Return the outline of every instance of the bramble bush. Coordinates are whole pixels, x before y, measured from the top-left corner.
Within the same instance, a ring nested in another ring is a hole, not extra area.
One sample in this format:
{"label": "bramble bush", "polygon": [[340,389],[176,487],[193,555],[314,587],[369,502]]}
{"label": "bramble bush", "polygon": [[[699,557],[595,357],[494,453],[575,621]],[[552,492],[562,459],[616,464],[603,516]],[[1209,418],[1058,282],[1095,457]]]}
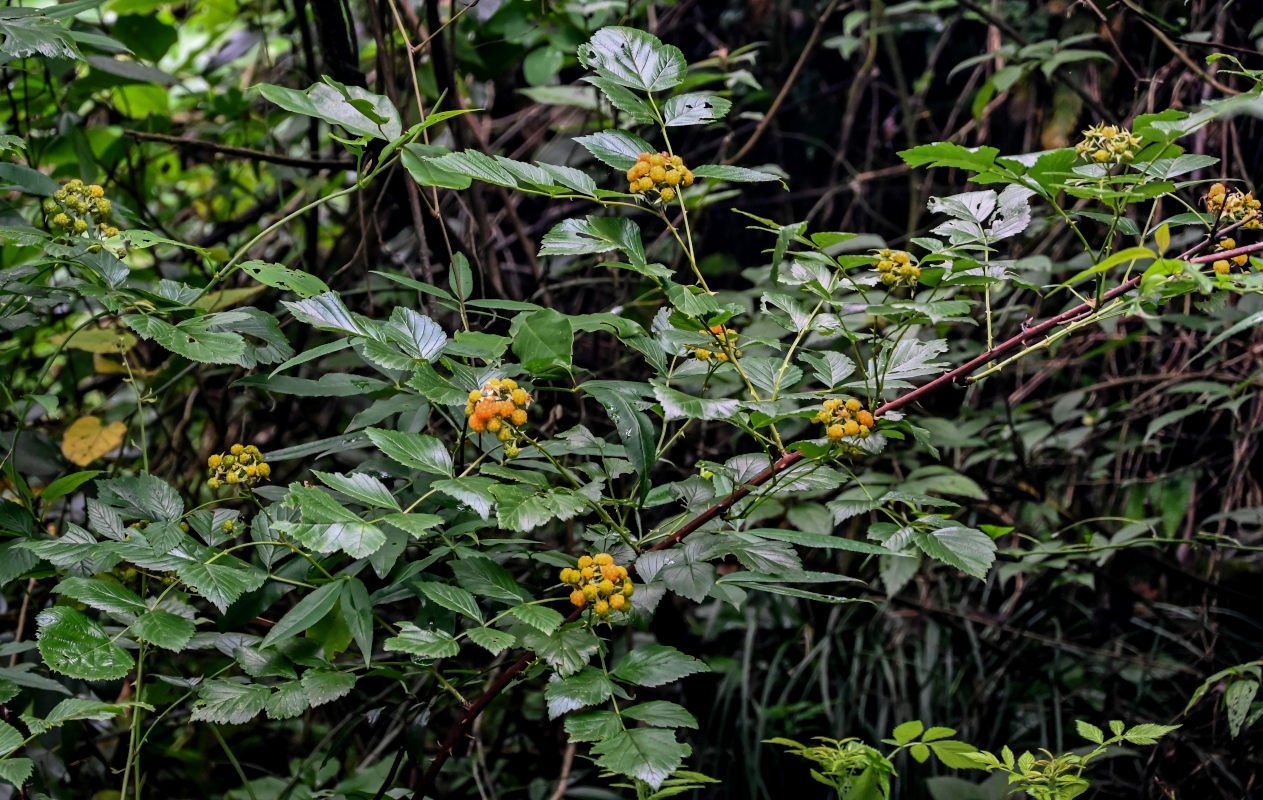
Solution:
{"label": "bramble bush", "polygon": [[[1179,180],[1217,159],[1183,150],[1184,137],[1258,99],[1261,90],[1183,110],[1101,121],[1076,146],[1014,156],[940,141],[900,152],[908,166],[953,168],[981,188],[928,201],[937,226],[897,250],[856,235],[732,211],[726,222],[765,234],[768,255],[744,256],[755,302],[712,288],[693,225],[746,183],[793,184],[777,169],[686,162],[671,141],[687,125],[714,134],[732,106],[677,49],[636,28],[603,27],[576,54],[620,124],[575,137],[589,167],[515,160],[479,149],[450,150],[429,136],[466,109],[404,111],[387,98],[327,77],[302,91],[264,83],[258,93],[297,121],[326,124],[356,164],[355,182],[294,207],[231,254],[169,237],[117,200],[109,183],[57,182],[29,167],[7,164],[21,216],[3,228],[2,320],[15,342],[4,349],[6,427],[0,582],[22,604],[17,629],[0,644],[0,777],[29,796],[58,796],[69,772],[86,768],[120,797],[145,796],[153,740],[216,741],[240,779],[230,798],[431,796],[484,710],[503,694],[559,724],[605,785],[645,800],[709,787],[715,780],[689,767],[693,744],[708,737],[676,687],[712,665],[655,635],[654,619],[695,603],[742,611],[761,593],[808,604],[863,604],[861,568],[891,596],[922,571],[954,571],[986,581],[998,558],[1047,557],[1020,528],[979,522],[976,484],[939,459],[940,437],[922,424],[916,401],[1005,370],[1075,334],[1191,300],[1257,294],[1258,202],[1232,180]],[[251,258],[260,242],[375,183],[401,165],[426,195],[482,183],[541,198],[573,215],[553,224],[537,250],[561,271],[590,262],[636,288],[636,305],[574,315],[536,302],[482,297],[469,260],[454,252],[443,283],[378,269],[366,304],[296,267]],[[814,777],[851,799],[890,797],[896,751],[952,769],[965,798],[990,771],[1032,798],[1075,798],[1089,787],[1088,762],[1119,745],[1148,747],[1179,726],[1135,721],[1077,728],[1097,748],[1086,754],[989,753],[917,720],[894,727],[888,754],[853,737],[810,746],[772,738],[815,763]],[[342,434],[319,441],[218,441],[199,454],[189,438],[158,429],[153,405],[190,375],[220,366],[242,370],[229,393],[364,399]],[[340,710],[322,729],[328,743],[346,742],[361,709],[402,722],[371,756],[326,761],[322,747],[260,777],[236,758],[221,727],[251,725],[273,738],[322,705]],[[1038,216],[1070,229],[1082,247],[1078,275],[1048,286],[1038,265],[1005,255]],[[996,298],[1031,291],[1061,309],[1042,320],[1001,317]],[[82,363],[123,378],[109,393],[77,398],[70,377]],[[1229,707],[1235,730],[1258,720],[1252,689],[1238,689]],[[182,277],[145,272],[158,251],[191,264]],[[576,342],[589,337],[612,345],[598,362],[576,363]],[[78,766],[85,751],[116,748],[115,769]],[[280,318],[251,303],[267,288],[285,297]],[[47,460],[48,442],[60,442],[62,475],[26,466]],[[66,327],[51,343],[32,340],[50,313]],[[920,453],[915,471],[890,467],[892,450]],[[1257,687],[1258,663],[1233,672],[1240,687]],[[195,483],[169,479],[191,460],[200,462]],[[25,142],[8,135],[2,145],[20,158]],[[471,793],[476,768],[451,791]]]}

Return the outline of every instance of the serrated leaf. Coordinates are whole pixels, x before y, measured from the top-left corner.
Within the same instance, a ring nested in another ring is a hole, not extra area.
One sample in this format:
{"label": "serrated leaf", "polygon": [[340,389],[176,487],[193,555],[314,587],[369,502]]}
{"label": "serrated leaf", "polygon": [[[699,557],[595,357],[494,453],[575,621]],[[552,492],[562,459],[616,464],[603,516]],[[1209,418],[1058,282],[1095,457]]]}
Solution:
{"label": "serrated leaf", "polygon": [[517,640],[513,634],[492,628],[480,627],[467,630],[467,637],[477,645],[487,650],[493,655],[497,655],[506,649],[515,645]]}
{"label": "serrated leaf", "polygon": [[353,673],[334,670],[320,669],[309,669],[301,675],[301,683],[312,707],[318,706],[340,698],[348,694],[356,682],[356,677]]}
{"label": "serrated leaf", "polygon": [[555,676],[547,685],[544,692],[549,719],[554,719],[566,713],[601,703],[610,698],[614,692],[614,686],[603,672],[591,667],[587,667],[565,678]]}
{"label": "serrated leaf", "polygon": [[1103,743],[1104,739],[1104,734],[1101,729],[1091,724],[1081,720],[1076,720],[1075,724],[1078,734],[1089,741],[1099,744]]}
{"label": "serrated leaf", "polygon": [[269,695],[265,703],[265,710],[268,718],[274,720],[292,719],[300,715],[310,707],[307,695],[300,681],[294,680],[284,682],[274,686],[275,691]]}
{"label": "serrated leaf", "polygon": [[892,732],[892,737],[897,745],[903,745],[916,739],[921,735],[924,730],[924,724],[919,720],[911,720],[895,727]]}
{"label": "serrated leaf", "polygon": [[757,182],[784,181],[779,175],[771,173],[739,167],[726,165],[699,165],[691,170],[696,177],[735,182]]}
{"label": "serrated leaf", "polygon": [[244,593],[257,589],[267,580],[267,574],[261,570],[244,564],[245,568],[229,563],[219,563],[224,560],[206,563],[190,561],[177,567],[177,574],[182,581],[190,585],[201,595],[223,612]]}
{"label": "serrated leaf", "polygon": [[316,83],[304,91],[268,84],[259,84],[260,93],[271,102],[291,112],[313,117],[343,128],[352,134],[390,141],[398,138],[403,133],[399,112],[385,96],[374,94],[359,86],[346,86],[326,78],[327,83]]}
{"label": "serrated leaf", "polygon": [[513,353],[517,355],[524,369],[535,375],[542,375],[560,370],[568,372],[572,368],[574,332],[570,321],[565,315],[550,309],[525,313],[519,317],[520,323],[515,325],[515,334],[511,345]]}
{"label": "serrated leaf", "polygon": [[701,398],[692,396],[666,386],[654,385],[654,395],[662,406],[665,420],[686,419],[719,420],[729,419],[738,413],[740,406],[737,400]]}
{"label": "serrated leaf", "polygon": [[662,644],[635,649],[623,657],[611,673],[614,678],[645,687],[653,687],[669,683],[692,674],[709,671],[709,667],[702,662],[671,647]]}
{"label": "serrated leaf", "polygon": [[299,270],[294,270],[282,265],[255,260],[242,262],[239,268],[264,285],[297,294],[301,298],[309,298],[329,291],[328,287],[318,277]]}
{"label": "serrated leaf", "polygon": [[1133,744],[1142,745],[1151,745],[1156,744],[1159,738],[1181,727],[1180,725],[1169,726],[1147,723],[1137,725],[1127,729],[1123,736],[1125,740]]}
{"label": "serrated leaf", "polygon": [[115,614],[140,614],[145,612],[147,607],[143,600],[133,592],[120,584],[102,579],[89,579],[77,577],[69,577],[63,579],[52,591],[75,600],[95,609]]}
{"label": "serrated leaf", "polygon": [[401,511],[400,505],[388,488],[376,477],[365,473],[333,474],[313,470],[313,474],[325,485],[370,506]]}
{"label": "serrated leaf", "polygon": [[489,517],[492,504],[490,489],[498,483],[492,479],[479,476],[472,476],[432,482],[431,487],[467,505],[475,511],[481,518],[485,519]]}
{"label": "serrated leaf", "polygon": [[672,731],[658,728],[637,728],[618,733],[593,747],[592,753],[598,756],[597,763],[607,769],[647,783],[656,791],[692,751],[687,745],[677,742]]}
{"label": "serrated leaf", "polygon": [[[66,698],[54,706],[42,719],[23,714],[22,718],[32,733],[38,735],[73,720],[92,720],[103,721],[112,719],[126,712],[130,704],[114,704],[79,698]],[[4,755],[6,751],[2,743],[0,743],[0,756]]]}
{"label": "serrated leaf", "polygon": [[170,351],[193,361],[214,364],[237,364],[246,352],[246,341],[236,333],[209,330],[212,325],[219,325],[233,319],[245,319],[246,315],[235,312],[223,312],[190,318],[174,325],[152,316],[130,314],[120,317],[121,321],[144,339],[153,341]]}
{"label": "serrated leaf", "polygon": [[591,630],[584,628],[577,622],[551,634],[532,632],[524,638],[523,645],[545,660],[558,674],[563,676],[572,674],[583,668],[591,657],[600,648],[600,642]]}
{"label": "serrated leaf", "polygon": [[678,728],[682,727],[695,729],[699,727],[697,720],[687,709],[675,703],[666,701],[651,701],[623,709],[622,716],[641,721],[650,726],[668,728]]}
{"label": "serrated leaf", "polygon": [[634,221],[625,217],[600,217],[590,216],[583,219],[566,219],[556,224],[542,239],[538,255],[573,255],[599,253],[618,250],[626,255],[632,268],[649,275],[649,269],[639,228]]}
{"label": "serrated leaf", "polygon": [[633,121],[646,124],[655,122],[655,117],[652,109],[646,101],[625,86],[611,79],[598,75],[596,76],[584,76],[582,80],[595,86],[602,92],[612,105],[630,116]]}
{"label": "serrated leaf", "polygon": [[140,616],[129,628],[129,632],[138,639],[168,650],[179,652],[189,643],[195,632],[194,621],[164,610],[153,610]]}
{"label": "serrated leaf", "polygon": [[683,126],[704,124],[722,119],[731,108],[731,101],[717,95],[697,92],[672,96],[662,103],[660,109],[663,119],[663,124],[667,126]]}
{"label": "serrated leaf", "polygon": [[340,550],[355,558],[364,558],[375,552],[386,543],[386,535],[377,526],[363,520],[319,488],[297,486],[289,491],[288,499],[300,509],[301,521],[277,521],[272,523],[273,528],[295,537],[299,542],[321,553],[328,553]]}
{"label": "serrated leaf", "polygon": [[441,354],[448,341],[448,337],[441,327],[430,318],[403,307],[396,307],[392,312],[386,328],[389,337],[410,357],[420,361],[431,362]]}
{"label": "serrated leaf", "polygon": [[478,596],[504,601],[515,605],[532,599],[505,568],[489,558],[480,555],[450,562],[450,568],[456,578],[457,584]]}
{"label": "serrated leaf", "polygon": [[4,721],[0,721],[0,756],[6,755],[21,747],[25,739],[17,728]]}
{"label": "serrated leaf", "polygon": [[647,92],[660,92],[673,88],[683,80],[688,65],[681,51],[673,46],[665,45],[656,37],[644,31],[628,27],[610,26],[598,30],[588,42],[578,48],[578,57],[581,64],[609,80],[626,87]]}
{"label": "serrated leaf", "polygon": [[561,626],[565,622],[565,617],[555,610],[539,604],[524,604],[511,609],[511,613],[521,621],[544,634],[550,634]]}
{"label": "serrated leaf", "polygon": [[429,473],[450,476],[452,472],[452,458],[445,444],[436,437],[419,434],[385,430],[377,428],[367,428],[366,433],[371,441],[388,457],[403,465]]}
{"label": "serrated leaf", "polygon": [[319,329],[366,337],[366,332],[360,322],[356,320],[336,292],[331,291],[298,301],[281,301],[297,319]]}
{"label": "serrated leaf", "polygon": [[398,635],[387,639],[383,645],[384,650],[402,652],[422,658],[433,659],[455,656],[459,651],[459,645],[451,635],[440,631],[420,628],[412,623],[404,623],[400,628]]}
{"label": "serrated leaf", "polygon": [[260,646],[264,648],[277,645],[309,629],[322,619],[339,599],[344,581],[332,581],[319,587],[305,596],[280,618],[264,638]]}
{"label": "serrated leaf", "polygon": [[33,771],[34,763],[30,758],[9,758],[0,761],[0,779],[5,781],[17,787],[21,787],[29,778]]}
{"label": "serrated leaf", "polygon": [[243,724],[253,719],[263,710],[269,698],[270,691],[267,686],[243,683],[224,679],[212,679],[205,683],[199,693],[199,698],[192,710],[191,719],[195,721],[203,721],[221,724]]}
{"label": "serrated leaf", "polygon": [[64,605],[42,610],[37,617],[37,637],[40,654],[49,668],[70,677],[88,680],[105,680],[123,678],[135,664],[131,655],[119,645],[115,644],[100,625],[81,613]]}
{"label": "serrated leaf", "polygon": [[471,618],[482,624],[484,619],[473,594],[460,587],[433,581],[423,581],[413,585],[423,594],[433,602],[443,607]]}
{"label": "serrated leaf", "polygon": [[611,711],[597,710],[573,712],[566,718],[564,726],[571,742],[594,742],[603,740],[622,730],[621,724],[618,715]]}
{"label": "serrated leaf", "polygon": [[642,138],[626,131],[614,129],[576,138],[574,141],[584,147],[596,158],[617,170],[624,172],[634,166],[641,152],[656,152],[654,148]]}
{"label": "serrated leaf", "polygon": [[972,576],[983,579],[995,558],[996,548],[995,542],[983,532],[962,526],[953,526],[929,532],[919,531],[912,532],[912,542],[927,555],[951,565]]}

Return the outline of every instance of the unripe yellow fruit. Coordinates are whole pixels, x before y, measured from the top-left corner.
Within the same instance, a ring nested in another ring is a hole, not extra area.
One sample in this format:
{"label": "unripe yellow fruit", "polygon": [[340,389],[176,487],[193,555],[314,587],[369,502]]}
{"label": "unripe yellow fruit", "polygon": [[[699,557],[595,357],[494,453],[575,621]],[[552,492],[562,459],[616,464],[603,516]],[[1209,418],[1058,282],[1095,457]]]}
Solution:
{"label": "unripe yellow fruit", "polygon": [[594,611],[598,616],[603,618],[608,616],[610,609],[609,603],[604,600],[597,600],[594,605]]}
{"label": "unripe yellow fruit", "polygon": [[581,591],[586,599],[591,602],[595,602],[599,597],[599,593],[596,586],[590,584],[583,587]]}
{"label": "unripe yellow fruit", "polygon": [[593,564],[593,560],[591,556],[584,555],[579,558],[577,565],[579,569],[583,569],[592,565]]}
{"label": "unripe yellow fruit", "polygon": [[593,556],[593,563],[599,566],[604,566],[614,564],[614,558],[609,553],[600,553]]}
{"label": "unripe yellow fruit", "polygon": [[610,596],[615,590],[614,583],[610,580],[606,579],[601,581],[598,586],[599,593],[603,596]]}

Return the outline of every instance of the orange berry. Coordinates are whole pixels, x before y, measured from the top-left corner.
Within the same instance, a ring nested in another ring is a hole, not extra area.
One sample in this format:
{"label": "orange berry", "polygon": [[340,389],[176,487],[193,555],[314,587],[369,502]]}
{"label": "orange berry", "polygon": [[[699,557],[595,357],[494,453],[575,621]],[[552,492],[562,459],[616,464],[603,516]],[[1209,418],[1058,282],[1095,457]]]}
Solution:
{"label": "orange berry", "polygon": [[603,565],[600,569],[603,578],[611,581],[622,578],[619,574],[619,567],[612,565]]}
{"label": "orange berry", "polygon": [[585,606],[587,601],[585,594],[582,590],[575,589],[569,596],[570,602],[575,606],[581,608]]}
{"label": "orange berry", "polygon": [[616,580],[622,580],[627,578],[628,572],[626,567],[619,565],[615,566],[616,574]]}
{"label": "orange berry", "polygon": [[470,428],[475,432],[480,433],[486,431],[486,422],[482,417],[474,416],[469,421]]}
{"label": "orange berry", "polygon": [[862,409],[857,415],[857,420],[862,425],[871,428],[874,424],[874,418],[871,412]]}

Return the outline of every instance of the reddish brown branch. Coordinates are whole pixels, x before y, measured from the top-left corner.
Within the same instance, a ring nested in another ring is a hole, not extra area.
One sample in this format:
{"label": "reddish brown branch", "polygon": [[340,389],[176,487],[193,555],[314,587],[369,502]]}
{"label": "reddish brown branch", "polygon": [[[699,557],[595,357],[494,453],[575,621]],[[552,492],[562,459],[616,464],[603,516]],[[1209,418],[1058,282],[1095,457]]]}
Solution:
{"label": "reddish brown branch", "polygon": [[[1036,325],[1024,328],[1021,332],[962,365],[907,393],[879,407],[873,414],[879,416],[904,406],[965,376],[979,367],[1023,345],[1029,340],[1059,325],[1067,323],[1092,312],[1098,306],[1095,302],[1085,302]],[[439,771],[482,710],[534,659],[534,653],[527,652],[493,682],[476,701],[468,706],[464,715],[448,734],[415,790],[418,798],[425,798],[433,787]],[[804,459],[803,453],[795,451],[784,454],[769,467],[743,484],[726,497],[707,509],[662,541],[644,552],[653,552],[669,547],[724,513],[752,491]],[[1194,263],[1204,263],[1241,254],[1263,250],[1263,242],[1198,257],[1193,256],[1207,246],[1212,239],[1207,238],[1177,258]],[[1104,294],[1102,302],[1110,300],[1129,292],[1139,285],[1143,275],[1137,275]],[[1214,235],[1218,237],[1260,216],[1255,215],[1225,228]],[[579,618],[582,609],[576,609],[565,622],[570,623]]]}

